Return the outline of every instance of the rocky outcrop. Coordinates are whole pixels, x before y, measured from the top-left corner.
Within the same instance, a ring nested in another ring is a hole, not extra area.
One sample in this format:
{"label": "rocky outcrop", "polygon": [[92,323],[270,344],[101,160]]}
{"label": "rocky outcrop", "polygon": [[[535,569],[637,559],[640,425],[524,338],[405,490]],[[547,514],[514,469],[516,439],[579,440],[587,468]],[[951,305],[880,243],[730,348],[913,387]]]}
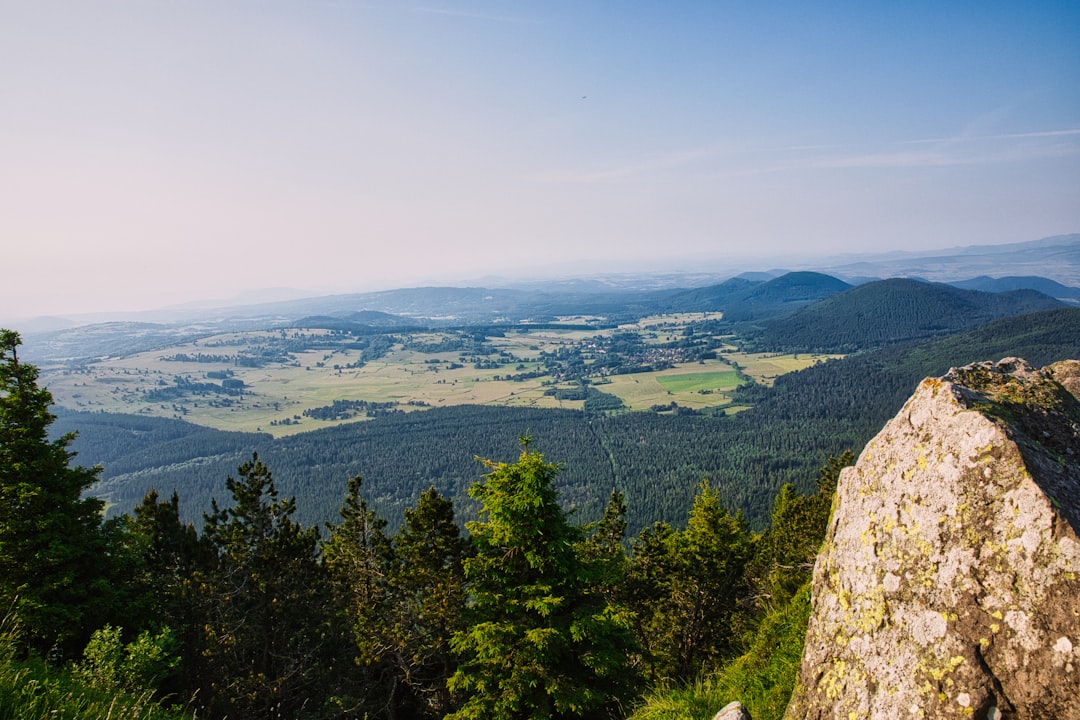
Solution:
{"label": "rocky outcrop", "polygon": [[864,450],[856,465],[842,472],[825,544],[814,568],[812,613],[799,678],[785,719],[862,718],[1080,718],[1080,402],[1080,362],[1070,361],[1037,371],[1016,358],[953,369],[943,378],[925,380],[901,411]]}
{"label": "rocky outcrop", "polygon": [[721,709],[713,718],[713,720],[751,720],[750,716],[741,703],[737,701],[733,701]]}

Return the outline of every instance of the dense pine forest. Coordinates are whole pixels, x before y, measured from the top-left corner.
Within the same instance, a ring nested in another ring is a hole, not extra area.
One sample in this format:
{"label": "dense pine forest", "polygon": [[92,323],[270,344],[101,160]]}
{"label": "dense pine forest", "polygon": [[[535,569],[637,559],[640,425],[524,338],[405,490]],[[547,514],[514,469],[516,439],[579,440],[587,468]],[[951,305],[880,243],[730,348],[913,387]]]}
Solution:
{"label": "dense pine forest", "polygon": [[[928,343],[895,345],[826,363],[739,390],[750,409],[727,417],[483,408],[434,409],[279,439],[206,430],[178,421],[63,412],[58,419],[35,366],[19,360],[19,334],[3,330],[0,352],[0,599],[7,614],[0,629],[0,717],[53,717],[106,717],[125,702],[133,717],[304,718],[478,718],[665,717],[664,706],[702,678],[712,678],[677,711],[710,718],[721,698],[739,695],[759,718],[779,717],[790,691],[808,610],[806,584],[823,534],[838,472],[908,396],[919,379],[974,360],[1018,354],[1039,365],[1075,355],[1080,347],[1080,310],[1064,309],[1004,319]],[[112,502],[139,491],[130,509],[104,516],[105,504],[91,489]],[[97,457],[76,456],[76,431],[96,438]]]}
{"label": "dense pine forest", "polygon": [[224,493],[224,478],[255,450],[275,469],[282,492],[302,498],[296,517],[309,526],[334,520],[347,477],[363,475],[370,504],[395,528],[420,493],[432,485],[454,501],[460,519],[473,519],[478,508],[466,492],[483,470],[476,457],[507,461],[516,457],[518,438],[529,433],[534,447],[563,467],[555,482],[564,506],[579,523],[599,519],[612,488],[626,495],[629,532],[636,533],[658,519],[681,524],[698,483],[706,477],[715,483],[725,507],[741,509],[749,525],[758,531],[766,525],[772,500],[784,483],[809,492],[817,469],[831,456],[858,449],[897,411],[921,379],[973,361],[1016,354],[1039,366],[1075,354],[1080,346],[1080,310],[1066,308],[999,320],[937,340],[888,346],[779,377],[773,387],[750,384],[739,389],[736,399],[752,407],[731,416],[641,413],[591,414],[575,411],[479,406],[436,408],[276,439],[268,435],[225,433],[177,420],[61,411],[54,433],[79,432],[72,446],[84,464],[105,466],[94,491],[127,513],[151,490],[181,493],[183,520],[198,523],[211,498]]}

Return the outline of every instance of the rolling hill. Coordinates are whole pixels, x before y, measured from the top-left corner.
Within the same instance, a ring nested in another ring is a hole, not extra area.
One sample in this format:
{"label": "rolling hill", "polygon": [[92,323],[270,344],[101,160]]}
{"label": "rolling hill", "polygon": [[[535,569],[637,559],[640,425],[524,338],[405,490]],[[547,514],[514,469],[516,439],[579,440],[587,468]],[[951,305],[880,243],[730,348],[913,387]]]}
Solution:
{"label": "rolling hill", "polygon": [[762,323],[759,330],[751,334],[752,344],[764,349],[803,352],[850,352],[899,343],[947,335],[1007,316],[1041,311],[1063,306],[1061,302],[1033,290],[1017,290],[1000,293],[965,290],[948,285],[905,279],[890,279],[861,285],[801,309],[792,315]]}
{"label": "rolling hill", "polygon": [[735,322],[764,319],[789,314],[804,306],[850,289],[851,285],[834,277],[814,272],[801,271],[788,273],[766,281],[757,281],[740,278],[733,278],[717,285],[687,291],[671,297],[667,307],[673,312],[722,311],[726,320]]}

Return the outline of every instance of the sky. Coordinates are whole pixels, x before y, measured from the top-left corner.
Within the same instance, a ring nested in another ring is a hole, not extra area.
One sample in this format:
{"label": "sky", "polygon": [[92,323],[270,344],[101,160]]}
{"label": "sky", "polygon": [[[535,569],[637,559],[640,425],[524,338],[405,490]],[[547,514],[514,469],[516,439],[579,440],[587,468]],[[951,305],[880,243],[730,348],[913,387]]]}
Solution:
{"label": "sky", "polygon": [[34,316],[147,309],[283,286],[313,292],[359,292],[415,285],[475,283],[490,276],[532,278],[659,270],[766,269],[801,256],[1019,242],[1080,231],[1080,2],[892,1],[888,2],[397,0],[0,0],[0,321]]}

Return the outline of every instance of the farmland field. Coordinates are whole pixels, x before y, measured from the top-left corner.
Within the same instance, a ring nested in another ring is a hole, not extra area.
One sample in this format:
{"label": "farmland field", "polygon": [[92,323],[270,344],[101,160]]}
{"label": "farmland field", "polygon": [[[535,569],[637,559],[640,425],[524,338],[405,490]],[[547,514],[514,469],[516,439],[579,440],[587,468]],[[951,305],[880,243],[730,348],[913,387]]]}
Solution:
{"label": "farmland field", "polygon": [[[430,407],[471,404],[583,409],[582,381],[601,392],[618,397],[628,410],[655,410],[672,404],[696,410],[719,408],[734,412],[729,394],[736,386],[749,381],[769,383],[778,375],[815,363],[819,356],[748,355],[736,352],[720,338],[703,338],[718,350],[704,355],[676,348],[686,323],[701,315],[651,317],[633,326],[602,330],[520,326],[479,338],[464,331],[428,331],[384,336],[378,353],[354,338],[317,330],[233,333],[207,337],[159,350],[84,363],[76,367],[45,368],[44,379],[59,404],[73,409],[175,417],[224,430],[262,431],[281,436],[374,417],[389,412],[415,412]],[[630,365],[612,372],[613,356]]]}

